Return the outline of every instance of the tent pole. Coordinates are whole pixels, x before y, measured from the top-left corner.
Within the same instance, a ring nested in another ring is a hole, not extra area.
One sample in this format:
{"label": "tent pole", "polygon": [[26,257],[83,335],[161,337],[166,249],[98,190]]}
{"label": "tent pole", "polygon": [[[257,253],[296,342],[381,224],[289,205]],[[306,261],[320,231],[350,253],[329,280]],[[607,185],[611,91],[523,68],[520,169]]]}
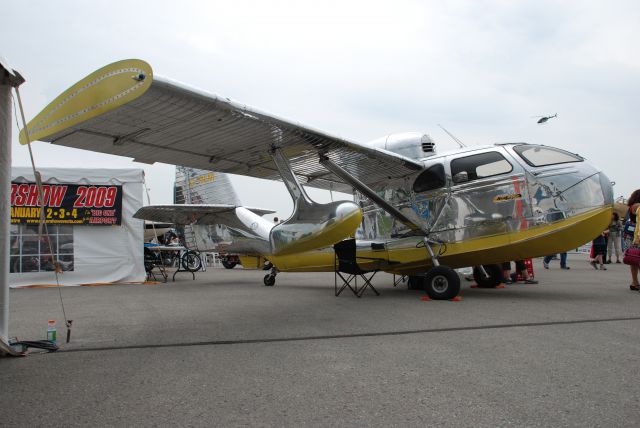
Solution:
{"label": "tent pole", "polygon": [[6,66],[6,62],[0,57],[0,190],[0,235],[0,341],[7,345],[8,339],[9,313],[9,274],[10,226],[11,145],[12,124],[11,103],[11,89],[25,82],[20,74]]}

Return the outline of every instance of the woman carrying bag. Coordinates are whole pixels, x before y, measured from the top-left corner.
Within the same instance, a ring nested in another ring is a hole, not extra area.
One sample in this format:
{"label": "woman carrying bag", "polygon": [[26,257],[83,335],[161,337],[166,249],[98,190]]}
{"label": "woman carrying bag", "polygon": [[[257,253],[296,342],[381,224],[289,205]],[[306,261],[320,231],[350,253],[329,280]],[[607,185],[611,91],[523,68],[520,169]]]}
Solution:
{"label": "woman carrying bag", "polygon": [[[630,286],[630,290],[640,290],[640,284],[638,281],[638,273],[640,261],[640,241],[639,232],[640,228],[637,227],[637,221],[640,217],[640,188],[632,193],[627,203],[629,207],[629,221],[625,223],[625,235],[623,235],[623,239],[630,241],[630,246],[625,250],[623,262],[629,265],[631,274],[632,282]],[[633,235],[630,234],[632,228],[633,230]]]}

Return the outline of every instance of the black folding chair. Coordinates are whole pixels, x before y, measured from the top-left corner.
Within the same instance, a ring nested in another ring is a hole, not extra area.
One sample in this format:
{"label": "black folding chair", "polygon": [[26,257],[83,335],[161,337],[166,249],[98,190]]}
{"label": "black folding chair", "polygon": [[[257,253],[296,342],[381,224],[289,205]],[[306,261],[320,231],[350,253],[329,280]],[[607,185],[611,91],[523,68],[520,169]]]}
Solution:
{"label": "black folding chair", "polygon": [[[339,296],[345,288],[349,288],[357,297],[361,297],[368,287],[377,295],[381,295],[370,282],[378,271],[376,270],[364,270],[357,264],[356,243],[355,239],[348,239],[343,241],[339,242],[334,245],[335,256],[334,263],[334,284],[335,296]],[[358,288],[357,279],[358,276],[362,278],[364,282],[362,286]],[[339,276],[343,282],[339,289],[337,280]],[[348,275],[346,279],[341,273],[344,273]],[[368,273],[372,273],[367,277]]]}

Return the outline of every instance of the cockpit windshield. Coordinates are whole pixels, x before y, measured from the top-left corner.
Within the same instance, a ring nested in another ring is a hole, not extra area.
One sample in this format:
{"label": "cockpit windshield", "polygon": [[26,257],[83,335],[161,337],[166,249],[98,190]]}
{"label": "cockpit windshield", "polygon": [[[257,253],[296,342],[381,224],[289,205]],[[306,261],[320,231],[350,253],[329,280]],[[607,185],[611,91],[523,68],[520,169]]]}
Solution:
{"label": "cockpit windshield", "polygon": [[528,145],[519,145],[514,147],[514,149],[527,164],[531,166],[537,167],[584,161],[582,157],[560,149],[545,146],[533,145]]}

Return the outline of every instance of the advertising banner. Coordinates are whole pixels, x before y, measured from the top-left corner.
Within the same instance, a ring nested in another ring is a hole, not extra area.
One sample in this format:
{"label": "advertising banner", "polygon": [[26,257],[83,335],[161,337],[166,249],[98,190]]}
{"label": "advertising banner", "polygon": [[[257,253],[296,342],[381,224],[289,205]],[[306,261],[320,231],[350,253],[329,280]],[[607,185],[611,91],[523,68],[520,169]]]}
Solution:
{"label": "advertising banner", "polygon": [[122,185],[88,185],[66,184],[43,184],[42,187],[44,208],[40,206],[38,199],[38,186],[34,183],[21,183],[13,182],[11,186],[11,224],[38,224],[43,209],[46,224],[88,225],[122,225]]}

